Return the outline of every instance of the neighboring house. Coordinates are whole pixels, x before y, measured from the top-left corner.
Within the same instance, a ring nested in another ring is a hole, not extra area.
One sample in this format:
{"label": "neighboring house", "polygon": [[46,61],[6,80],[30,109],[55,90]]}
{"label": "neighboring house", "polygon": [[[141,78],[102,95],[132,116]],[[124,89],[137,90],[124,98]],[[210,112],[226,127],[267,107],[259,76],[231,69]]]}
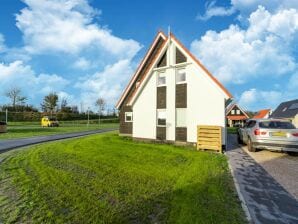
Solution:
{"label": "neighboring house", "polygon": [[234,103],[228,107],[226,112],[227,124],[230,127],[240,126],[242,127],[245,123],[246,120],[250,118],[249,117],[246,113],[238,104]]}
{"label": "neighboring house", "polygon": [[263,109],[265,110],[261,110],[252,118],[257,119],[265,119],[269,118],[270,114],[272,113],[271,109]]}
{"label": "neighboring house", "polygon": [[298,99],[294,100],[281,103],[271,115],[270,118],[279,118],[286,119],[290,120],[298,129]]}
{"label": "neighboring house", "polygon": [[149,50],[140,64],[116,106],[120,111],[119,115],[120,121],[120,127],[119,131],[121,135],[128,135],[138,139],[164,140],[172,142],[176,141],[197,143],[197,125],[212,125],[221,126],[223,131],[222,145],[225,145],[225,102],[232,96],[184,46],[177,40],[173,34],[166,36],[163,32],[159,32],[155,38]]}

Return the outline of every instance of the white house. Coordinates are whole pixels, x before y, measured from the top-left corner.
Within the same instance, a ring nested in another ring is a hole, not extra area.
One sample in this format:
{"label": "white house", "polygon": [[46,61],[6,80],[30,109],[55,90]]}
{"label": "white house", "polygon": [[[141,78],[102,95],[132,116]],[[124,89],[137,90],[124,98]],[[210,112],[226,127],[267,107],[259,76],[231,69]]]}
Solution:
{"label": "white house", "polygon": [[163,32],[159,32],[118,102],[116,106],[119,110],[120,124],[120,134],[131,136],[136,139],[164,140],[171,142],[178,141],[194,143],[197,142],[197,125],[212,125],[221,126],[223,131],[222,145],[225,145],[226,140],[225,135],[226,122],[225,115],[225,102],[232,96],[219,82],[176,38],[173,34],[166,36]]}

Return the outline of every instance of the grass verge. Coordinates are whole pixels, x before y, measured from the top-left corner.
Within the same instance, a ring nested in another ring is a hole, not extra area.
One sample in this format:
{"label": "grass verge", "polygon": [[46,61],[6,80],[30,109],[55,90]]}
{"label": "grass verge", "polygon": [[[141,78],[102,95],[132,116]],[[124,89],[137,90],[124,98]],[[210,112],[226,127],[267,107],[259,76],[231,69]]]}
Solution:
{"label": "grass verge", "polygon": [[48,143],[21,150],[8,152],[0,155],[0,204],[0,223],[143,223],[245,223],[244,216],[234,188],[231,176],[229,172],[226,157],[222,155],[191,150],[191,148],[166,145],[135,142],[127,138],[120,137],[114,133],[109,133],[70,140]]}
{"label": "grass verge", "polygon": [[8,124],[8,129],[7,133],[0,133],[0,139],[9,139],[29,137],[40,136],[59,134],[75,132],[86,131],[91,130],[95,130],[107,128],[118,128],[120,124],[116,123],[107,123],[95,124],[93,123],[88,126],[86,124],[77,122],[60,122],[60,126],[58,127],[41,127],[39,123],[35,122],[30,123],[28,122],[12,122]]}

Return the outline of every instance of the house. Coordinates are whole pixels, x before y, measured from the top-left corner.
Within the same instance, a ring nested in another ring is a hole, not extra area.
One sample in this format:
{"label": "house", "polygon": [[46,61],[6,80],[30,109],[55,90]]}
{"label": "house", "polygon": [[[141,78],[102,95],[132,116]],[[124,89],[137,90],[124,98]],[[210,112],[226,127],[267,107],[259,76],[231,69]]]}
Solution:
{"label": "house", "polygon": [[270,118],[277,118],[286,119],[290,120],[298,129],[298,99],[294,100],[293,100],[281,103],[271,115]]}
{"label": "house", "polygon": [[166,35],[159,31],[152,44],[120,98],[116,106],[119,111],[120,125],[119,131],[121,135],[126,135],[131,136],[135,139],[150,140],[162,140],[170,142],[176,142],[174,141],[197,143],[197,125],[213,125],[222,127],[222,145],[225,145],[225,102],[232,96],[221,84],[177,39],[173,34]]}
{"label": "house", "polygon": [[227,109],[226,114],[227,121],[227,125],[230,127],[241,126],[243,126],[246,120],[250,118],[249,117],[243,109],[236,103],[232,103]]}
{"label": "house", "polygon": [[262,109],[264,110],[261,110],[252,118],[257,119],[265,119],[269,118],[270,114],[272,113],[271,109]]}

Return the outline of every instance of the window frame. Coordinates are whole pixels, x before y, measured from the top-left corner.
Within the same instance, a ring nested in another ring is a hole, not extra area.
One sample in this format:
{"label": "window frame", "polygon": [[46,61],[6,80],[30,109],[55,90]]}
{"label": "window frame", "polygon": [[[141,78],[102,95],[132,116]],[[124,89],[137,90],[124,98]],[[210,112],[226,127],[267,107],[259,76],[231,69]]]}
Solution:
{"label": "window frame", "polygon": [[[176,77],[174,78],[176,78],[175,82],[177,83],[175,84],[181,84],[186,83],[186,68],[178,68],[176,71]],[[178,78],[179,74],[184,74],[185,80],[182,81],[178,81]],[[183,71],[183,73],[179,73],[182,71]]]}
{"label": "window frame", "polygon": [[[167,86],[166,85],[166,81],[167,81],[165,72],[158,72],[157,75],[157,87]],[[160,77],[164,77],[165,81],[165,83],[163,84],[159,84],[159,79]]]}
{"label": "window frame", "polygon": [[[158,127],[166,127],[166,122],[167,122],[166,115],[166,109],[157,109],[156,116],[156,123]],[[165,123],[165,124],[159,124],[158,120],[159,122],[159,116],[158,116],[160,112],[161,112],[165,113],[165,119],[164,117]]]}
{"label": "window frame", "polygon": [[[125,121],[126,123],[130,123],[133,122],[133,112],[128,112],[130,111],[126,112],[125,113]],[[127,120],[127,114],[131,114],[130,118],[131,116],[131,120]]]}
{"label": "window frame", "polygon": [[237,109],[236,112],[237,115],[240,115],[241,114],[240,109]]}
{"label": "window frame", "polygon": [[235,110],[233,110],[235,109],[231,110],[231,115],[235,115]]}
{"label": "window frame", "polygon": [[[187,111],[187,108],[176,108],[175,124],[176,127],[187,127],[187,115],[186,117],[187,113],[186,115]],[[185,124],[183,125],[178,125],[178,118],[177,120],[178,116],[178,111],[184,111],[185,118],[184,119]]]}

